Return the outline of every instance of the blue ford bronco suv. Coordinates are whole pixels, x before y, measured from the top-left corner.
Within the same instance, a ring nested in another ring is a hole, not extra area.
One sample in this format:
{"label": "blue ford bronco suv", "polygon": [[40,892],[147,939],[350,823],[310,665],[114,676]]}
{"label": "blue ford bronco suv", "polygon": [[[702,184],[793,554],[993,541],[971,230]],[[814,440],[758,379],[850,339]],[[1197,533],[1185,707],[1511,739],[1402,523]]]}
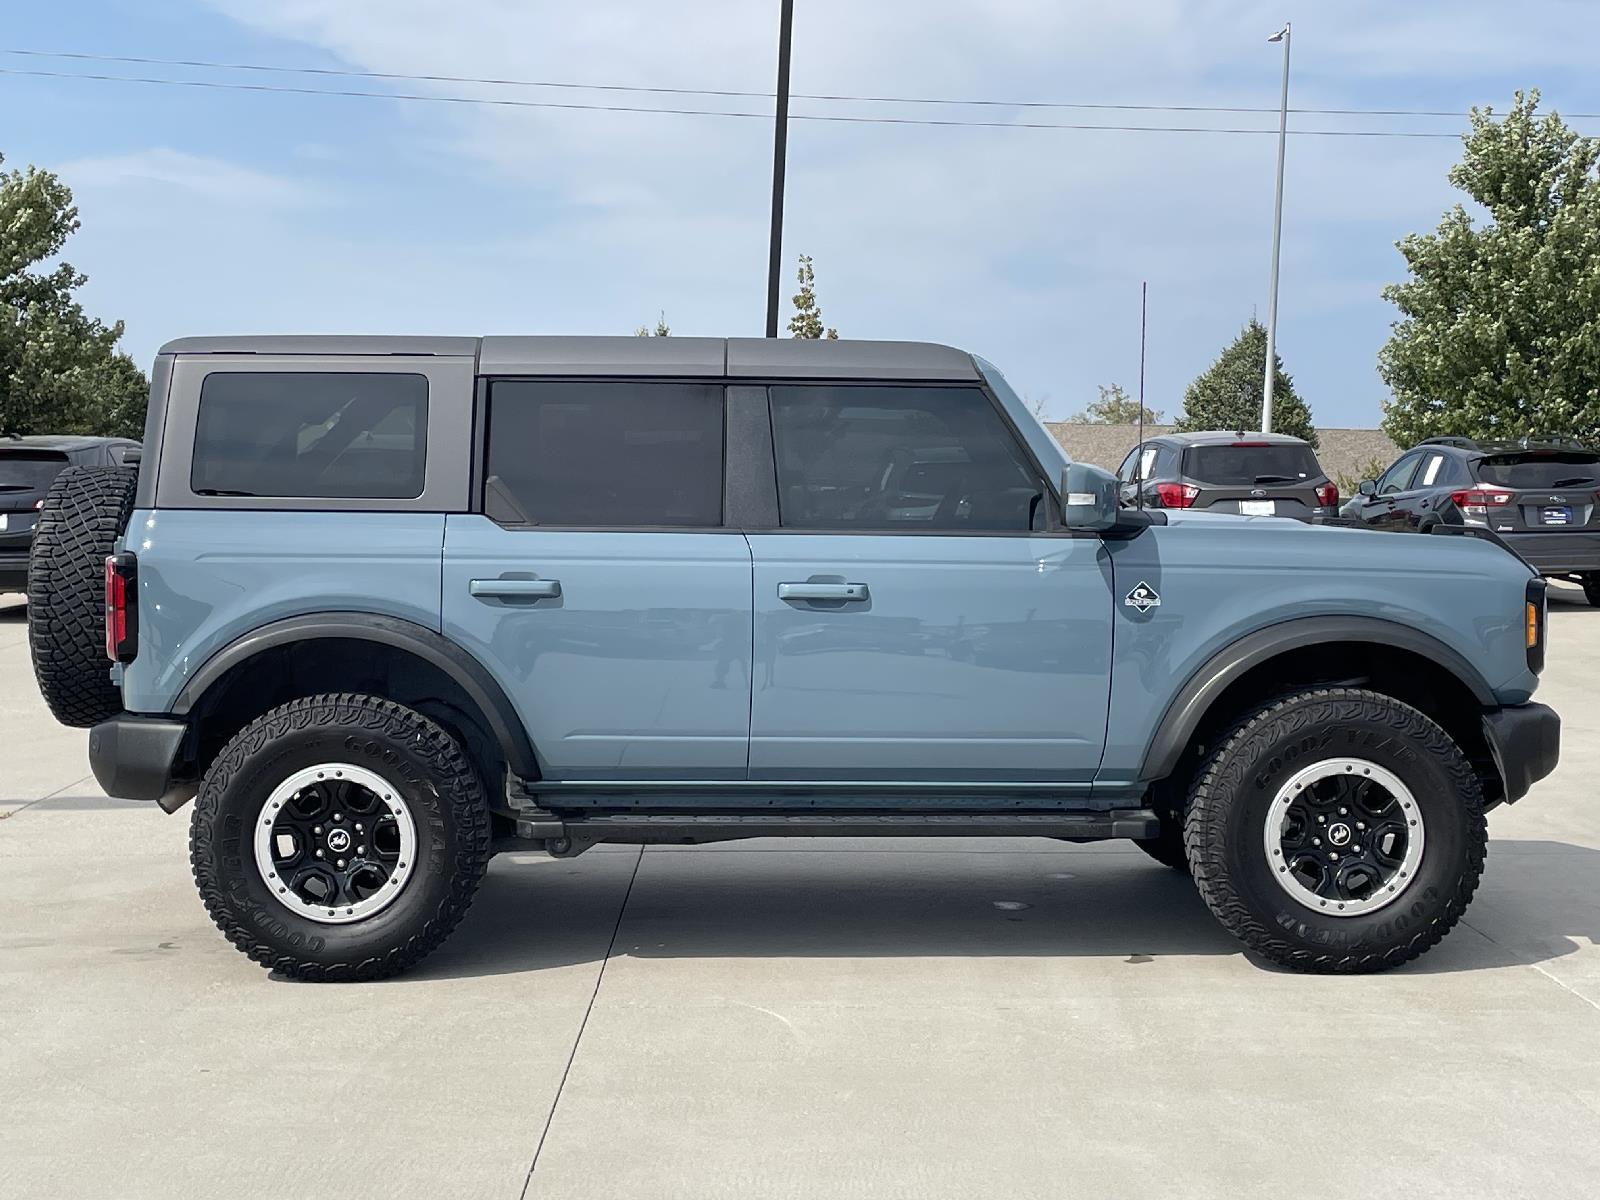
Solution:
{"label": "blue ford bronco suv", "polygon": [[1189,872],[1218,921],[1265,960],[1309,971],[1371,971],[1404,963],[1436,943],[1463,914],[1485,863],[1487,809],[1519,798],[1557,762],[1559,718],[1531,700],[1545,653],[1545,584],[1511,553],[1469,537],[1401,538],[1287,520],[1120,508],[1113,475],[1069,460],[991,364],[934,344],[739,339],[247,337],[176,340],[158,355],[141,464],[64,471],[45,500],[30,577],[32,651],[41,688],[59,719],[91,728],[91,767],[107,793],[176,809],[194,797],[190,860],[203,903],[228,939],[259,964],[304,980],[381,978],[416,964],[460,922],[494,852],[519,846],[570,857],[597,843],[699,843],[774,835],[1037,836],[1072,841],[1131,838],[1164,865]]}

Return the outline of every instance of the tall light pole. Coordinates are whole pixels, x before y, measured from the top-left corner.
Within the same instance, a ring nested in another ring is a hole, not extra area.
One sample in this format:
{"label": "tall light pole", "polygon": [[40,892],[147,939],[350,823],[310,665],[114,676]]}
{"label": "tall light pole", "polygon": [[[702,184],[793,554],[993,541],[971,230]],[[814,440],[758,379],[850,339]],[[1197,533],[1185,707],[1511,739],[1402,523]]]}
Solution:
{"label": "tall light pole", "polygon": [[776,100],[768,287],[765,336],[772,339],[778,336],[779,279],[781,267],[787,131],[788,121],[793,10],[793,0],[781,0]]}
{"label": "tall light pole", "polygon": [[1275,371],[1275,353],[1281,241],[1290,59],[1291,27],[1287,22],[1282,30],[1267,40],[1272,43],[1282,42],[1283,48],[1283,64],[1273,237],[1268,314],[1266,356],[1261,424],[1262,433],[1271,432]]}

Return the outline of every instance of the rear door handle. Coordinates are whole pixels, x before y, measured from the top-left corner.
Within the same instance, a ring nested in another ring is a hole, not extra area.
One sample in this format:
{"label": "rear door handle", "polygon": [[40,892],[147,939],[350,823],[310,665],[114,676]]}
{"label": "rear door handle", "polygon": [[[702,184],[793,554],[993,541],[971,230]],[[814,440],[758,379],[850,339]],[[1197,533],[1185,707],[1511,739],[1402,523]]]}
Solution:
{"label": "rear door handle", "polygon": [[790,582],[777,584],[777,595],[780,600],[793,601],[866,601],[869,597],[868,586],[863,583],[832,583]]}
{"label": "rear door handle", "polygon": [[469,583],[469,594],[475,597],[495,599],[532,599],[560,597],[562,593],[559,580],[529,579],[471,579]]}

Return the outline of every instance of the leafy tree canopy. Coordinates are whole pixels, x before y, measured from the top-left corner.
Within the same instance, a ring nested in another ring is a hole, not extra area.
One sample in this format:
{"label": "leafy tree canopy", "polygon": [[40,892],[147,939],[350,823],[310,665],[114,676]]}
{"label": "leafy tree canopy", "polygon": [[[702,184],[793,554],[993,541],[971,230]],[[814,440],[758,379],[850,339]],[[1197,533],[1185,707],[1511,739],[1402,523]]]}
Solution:
{"label": "leafy tree canopy", "polygon": [[[1213,364],[1190,384],[1184,396],[1184,410],[1174,427],[1181,431],[1220,430],[1259,430],[1263,397],[1266,356],[1266,328],[1253,317]],[[1308,405],[1294,390],[1292,378],[1283,370],[1281,358],[1275,355],[1274,398],[1271,431],[1302,438],[1315,447],[1317,439]]]}
{"label": "leafy tree canopy", "polygon": [[1384,431],[1402,447],[1429,436],[1510,437],[1540,434],[1600,438],[1600,183],[1596,170],[1600,140],[1575,133],[1555,113],[1539,117],[1537,91],[1517,92],[1510,112],[1498,119],[1491,108],[1473,109],[1462,158],[1450,171],[1449,180],[1481,208],[1479,222],[1459,203],[1446,213],[1435,232],[1409,236],[1398,243],[1411,278],[1383,289],[1401,315],[1379,357],[1379,371],[1393,393],[1385,406]]}
{"label": "leafy tree canopy", "polygon": [[54,174],[32,167],[0,173],[0,433],[84,433],[141,437],[149,384],[131,358],[115,349],[124,329],[121,321],[108,325],[87,315],[73,294],[87,279],[67,262],[54,260],[81,223],[69,189]]}
{"label": "leafy tree canopy", "polygon": [[796,311],[788,323],[788,328],[795,339],[838,339],[837,329],[830,328],[824,329],[821,311],[816,299],[814,285],[815,275],[811,257],[803,254],[799,259],[799,268],[796,276],[801,290],[791,298]]}
{"label": "leafy tree canopy", "polygon": [[[1119,424],[1138,424],[1140,420],[1140,404],[1137,399],[1130,397],[1118,383],[1108,386],[1098,385],[1099,398],[1068,419],[1072,423]],[[1160,424],[1163,418],[1159,411],[1146,406],[1143,411],[1143,421],[1147,424]]]}

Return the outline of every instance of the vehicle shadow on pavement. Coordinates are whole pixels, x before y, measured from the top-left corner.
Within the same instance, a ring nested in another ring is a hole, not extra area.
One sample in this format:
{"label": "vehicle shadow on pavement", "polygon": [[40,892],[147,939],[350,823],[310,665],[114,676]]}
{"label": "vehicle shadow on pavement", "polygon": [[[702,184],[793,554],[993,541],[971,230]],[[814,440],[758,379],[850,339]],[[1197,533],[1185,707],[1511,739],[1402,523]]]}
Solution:
{"label": "vehicle shadow on pavement", "polygon": [[26,602],[19,596],[0,595],[0,625],[25,625],[27,618],[27,609]]}
{"label": "vehicle shadow on pavement", "polygon": [[[560,874],[545,866],[508,864],[491,872],[464,924],[444,947],[404,979],[470,977],[531,971],[604,959],[615,926],[614,955],[641,958],[1099,957],[1141,966],[1168,956],[1243,956],[1243,949],[1214,921],[1187,877],[1148,861],[1140,852],[809,850],[650,850],[642,862],[619,925],[616,920],[628,875],[616,850],[564,863]],[[1455,973],[1553,960],[1600,941],[1600,850],[1558,842],[1497,840],[1492,842],[1488,870],[1464,924],[1403,972]],[[604,884],[584,868],[605,867]],[[1249,956],[1265,972],[1280,969]]]}

